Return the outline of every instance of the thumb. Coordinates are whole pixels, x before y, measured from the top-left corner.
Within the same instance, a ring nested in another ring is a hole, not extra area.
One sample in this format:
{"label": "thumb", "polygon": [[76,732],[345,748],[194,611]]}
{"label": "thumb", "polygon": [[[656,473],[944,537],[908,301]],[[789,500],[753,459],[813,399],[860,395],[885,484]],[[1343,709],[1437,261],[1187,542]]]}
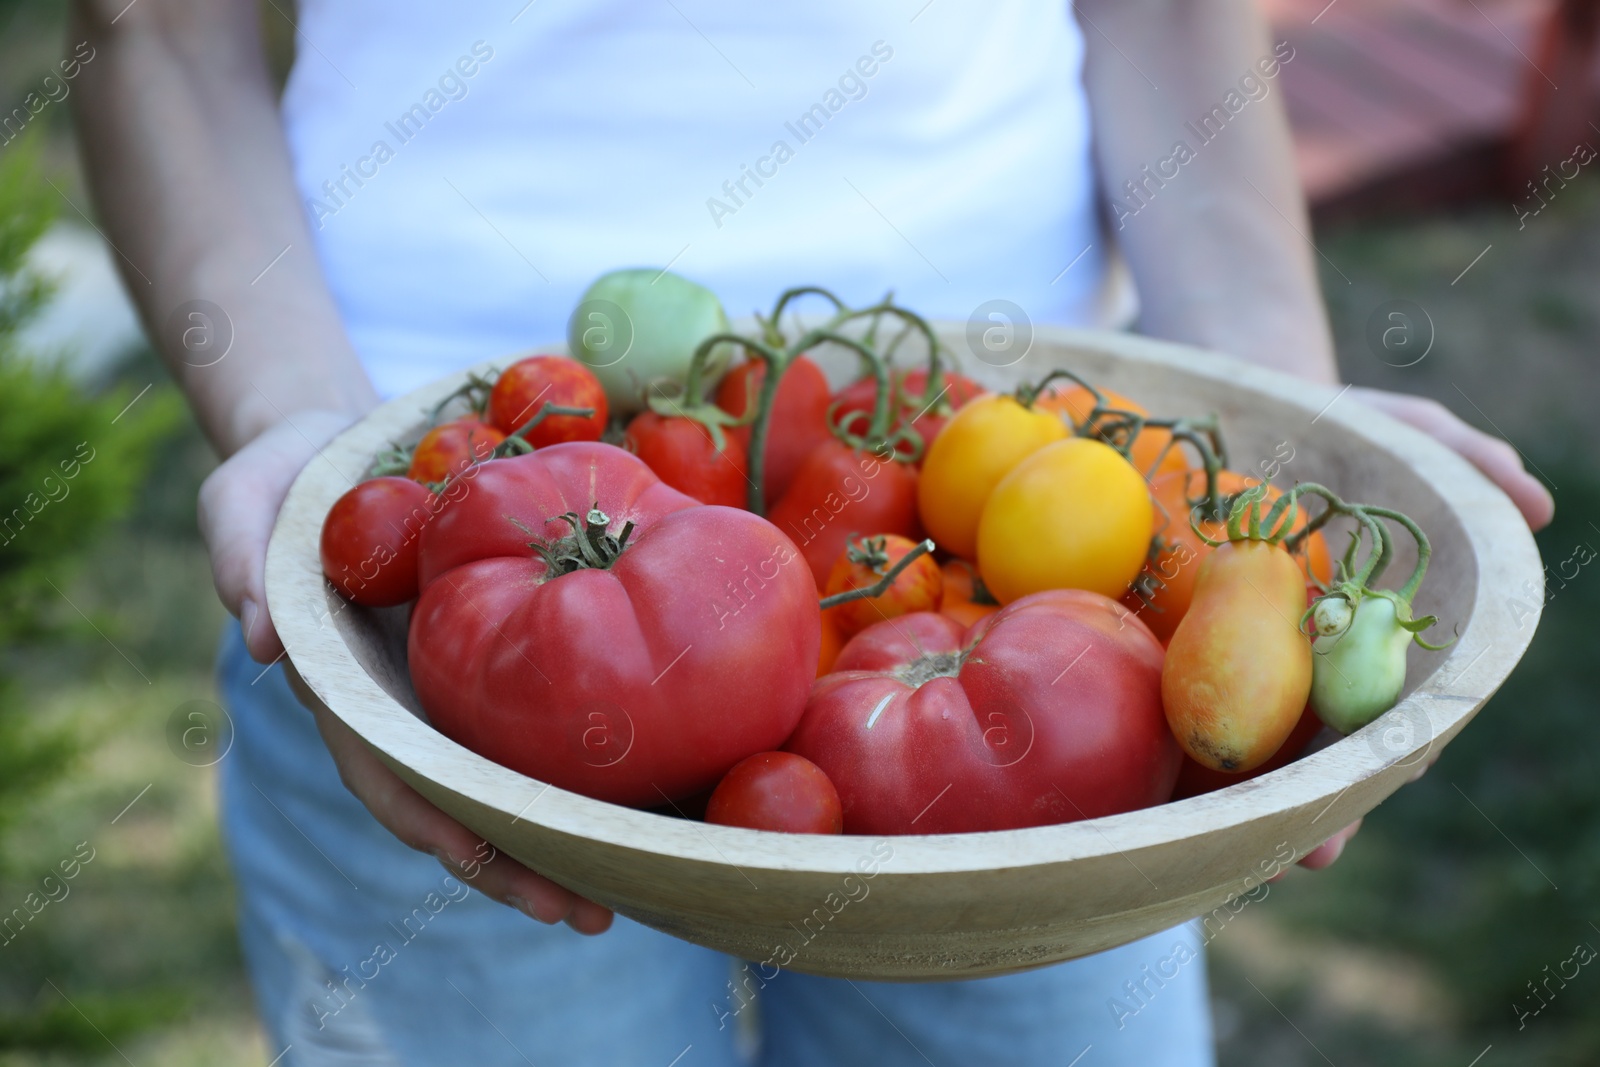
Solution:
{"label": "thumb", "polygon": [[[298,473],[320,454],[321,446],[356,419],[354,412],[300,412],[263,432],[222,463],[201,485],[198,502],[198,524],[209,554],[215,587],[224,606],[240,620],[248,651],[257,662],[270,663],[285,652],[268,612],[264,577],[267,545],[279,510]],[[360,472],[346,472],[352,484]]]}

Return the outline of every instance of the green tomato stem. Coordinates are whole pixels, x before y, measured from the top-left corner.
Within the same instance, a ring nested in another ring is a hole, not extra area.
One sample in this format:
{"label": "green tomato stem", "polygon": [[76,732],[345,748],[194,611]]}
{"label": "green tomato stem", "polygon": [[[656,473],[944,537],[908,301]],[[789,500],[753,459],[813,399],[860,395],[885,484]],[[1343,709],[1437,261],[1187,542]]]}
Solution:
{"label": "green tomato stem", "polygon": [[[782,376],[796,354],[777,350],[760,341],[742,338],[738,341],[745,346],[747,357],[752,355],[765,365],[761,387],[754,404],[755,417],[752,423],[747,458],[747,470],[749,486],[747,493],[747,507],[754,514],[764,517],[766,508],[765,489],[765,447],[777,390]],[[700,362],[701,351],[697,350],[695,363],[691,365],[691,376]]]}
{"label": "green tomato stem", "polygon": [[1395,521],[1404,527],[1415,538],[1417,549],[1417,561],[1411,575],[1403,586],[1395,594],[1409,607],[1418,591],[1427,571],[1431,558],[1431,543],[1419,526],[1408,516],[1390,509],[1372,506],[1366,509],[1370,514]]}
{"label": "green tomato stem", "polygon": [[[809,332],[803,340],[815,339],[813,343],[831,342],[853,350],[860,356],[874,380],[876,387],[874,405],[865,442],[866,448],[887,442],[889,436],[891,409],[891,390],[887,364],[869,346],[858,340],[827,329],[817,329]],[[834,434],[845,441],[845,435],[840,426],[833,426]]]}
{"label": "green tomato stem", "polygon": [[509,455],[533,451],[533,446],[526,441],[526,434],[539,425],[550,416],[592,417],[595,413],[594,408],[582,408],[559,405],[546,401],[535,415],[524,424],[498,444],[492,453],[491,458],[502,458]]}
{"label": "green tomato stem", "polygon": [[787,307],[793,300],[806,295],[821,295],[835,306],[836,317],[849,314],[849,307],[828,289],[818,286],[802,286],[789,289],[780,295],[768,321],[772,331],[779,338],[775,343],[771,335],[765,339],[776,347],[782,344],[781,322],[782,316]]}
{"label": "green tomato stem", "polygon": [[869,587],[862,587],[842,592],[823,598],[819,601],[819,607],[824,610],[855,600],[879,596],[887,592],[901,573],[922,556],[932,552],[936,547],[933,541],[925,539],[910,550],[888,570],[878,582]]}

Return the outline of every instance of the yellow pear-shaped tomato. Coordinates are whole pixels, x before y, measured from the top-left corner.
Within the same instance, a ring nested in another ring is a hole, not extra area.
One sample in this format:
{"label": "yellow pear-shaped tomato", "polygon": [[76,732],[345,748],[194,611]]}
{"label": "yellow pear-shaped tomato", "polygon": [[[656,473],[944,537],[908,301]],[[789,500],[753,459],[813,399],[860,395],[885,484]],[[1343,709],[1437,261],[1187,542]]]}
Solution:
{"label": "yellow pear-shaped tomato", "polygon": [[1122,594],[1145,562],[1153,532],[1154,509],[1146,481],[1116,450],[1098,440],[1071,438],[1042,447],[1014,466],[991,492],[978,524],[977,559],[980,574],[992,595],[1003,604],[1044,589],[1088,589],[1114,599]]}
{"label": "yellow pear-shaped tomato", "polygon": [[977,529],[984,504],[1000,480],[1023,459],[1046,445],[1067,437],[1067,427],[1056,413],[1026,407],[1010,395],[990,394],[976,398],[956,412],[928,447],[918,485],[918,507],[925,530],[940,548],[957,556],[971,558],[977,548]]}
{"label": "yellow pear-shaped tomato", "polygon": [[1295,559],[1279,545],[1259,540],[1230,541],[1211,552],[1200,566],[1192,602],[1169,643],[1162,676],[1163,705],[1173,734],[1190,757],[1215,770],[1241,772],[1254,769],[1277,752],[1298,723],[1311,691],[1313,671],[1312,645],[1297,623],[1306,608],[1305,576]]}

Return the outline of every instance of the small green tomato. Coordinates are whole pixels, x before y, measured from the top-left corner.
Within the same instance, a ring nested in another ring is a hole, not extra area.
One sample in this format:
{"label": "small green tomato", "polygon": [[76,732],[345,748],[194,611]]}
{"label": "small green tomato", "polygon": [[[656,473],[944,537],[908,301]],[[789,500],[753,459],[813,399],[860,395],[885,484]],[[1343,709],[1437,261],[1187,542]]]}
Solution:
{"label": "small green tomato", "polygon": [[[589,367],[603,386],[613,412],[628,416],[643,409],[650,387],[666,380],[684,384],[697,346],[707,337],[729,331],[730,325],[718,298],[709,289],[671,272],[654,269],[633,269],[608,272],[593,282],[574,309],[567,328],[570,353]],[[725,370],[733,345],[719,345],[711,354],[702,376],[713,384]]]}
{"label": "small green tomato", "polygon": [[[1401,606],[1394,596],[1371,592],[1360,599],[1344,631],[1315,638],[1311,705],[1323,723],[1347,735],[1371,722],[1397,704],[1406,679],[1407,650],[1415,635],[1402,624],[1411,620],[1400,616]],[[1322,601],[1327,604],[1334,600],[1348,606],[1348,601],[1341,597]]]}

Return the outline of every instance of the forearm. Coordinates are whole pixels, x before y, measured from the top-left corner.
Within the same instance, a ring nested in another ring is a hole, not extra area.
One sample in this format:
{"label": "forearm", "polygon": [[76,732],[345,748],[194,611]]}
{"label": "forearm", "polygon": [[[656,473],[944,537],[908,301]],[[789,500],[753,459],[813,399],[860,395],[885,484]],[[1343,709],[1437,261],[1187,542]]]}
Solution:
{"label": "forearm", "polygon": [[[1140,297],[1140,329],[1151,335],[1210,347],[1309,378],[1332,382],[1337,374],[1303,196],[1295,171],[1280,79],[1262,77],[1259,60],[1277,61],[1265,22],[1251,0],[1078,0],[1086,42],[1085,77],[1093,117],[1097,163],[1110,228],[1130,267]],[[1225,102],[1230,90],[1246,103],[1214,131],[1200,127],[1200,118]],[[1240,91],[1240,79],[1248,74],[1266,88],[1257,100]]]}
{"label": "forearm", "polygon": [[[189,397],[207,436],[225,456],[287,415],[310,408],[363,411],[377,400],[343,330],[322,276],[295,187],[277,108],[257,36],[256,7],[248,0],[145,0],[129,7],[124,0],[77,0],[73,13],[73,41],[88,40],[95,57],[83,66],[74,100],[88,178],[102,227],[118,254],[118,265],[150,338]],[[218,305],[231,323],[232,343],[229,351],[185,349],[183,335],[190,322],[173,318],[177,308],[198,299]]]}

